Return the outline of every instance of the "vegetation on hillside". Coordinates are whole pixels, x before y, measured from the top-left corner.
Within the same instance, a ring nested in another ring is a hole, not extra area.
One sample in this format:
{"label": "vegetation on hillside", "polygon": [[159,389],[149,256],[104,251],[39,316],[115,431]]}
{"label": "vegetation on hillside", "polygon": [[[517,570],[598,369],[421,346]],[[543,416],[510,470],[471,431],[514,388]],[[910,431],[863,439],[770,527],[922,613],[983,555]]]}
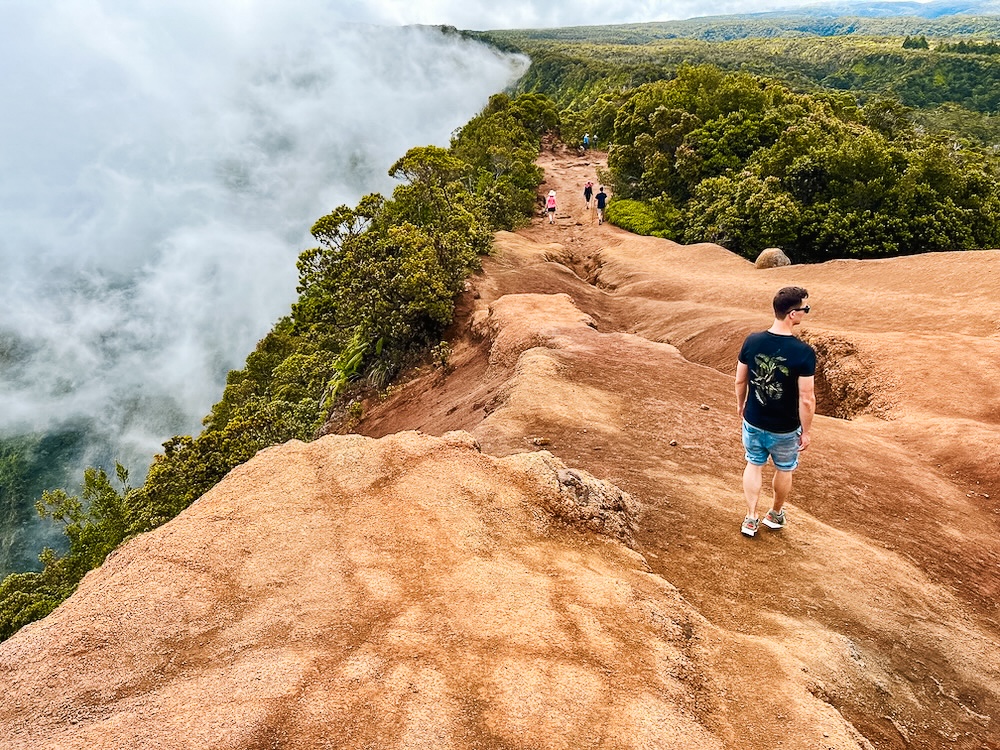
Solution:
{"label": "vegetation on hillside", "polygon": [[[850,91],[862,101],[874,94],[898,98],[905,106],[925,110],[944,104],[957,104],[977,114],[997,113],[1000,65],[994,53],[1000,36],[1000,16],[949,16],[931,19],[899,16],[884,18],[841,17],[833,18],[807,14],[764,13],[745,16],[597,27],[482,32],[475,35],[508,50],[528,54],[534,63],[521,83],[521,90],[545,92],[564,110],[576,111],[600,94],[670,77],[681,64],[712,64],[724,70],[779,78],[799,91],[824,90]],[[991,144],[1000,141],[1000,126],[993,122]]]}
{"label": "vegetation on hillside", "polygon": [[[615,195],[645,204],[652,221],[647,232],[689,243],[710,240],[753,259],[764,247],[779,246],[798,261],[814,261],[844,257],[879,257],[930,251],[991,247],[1000,245],[1000,196],[996,183],[995,158],[978,148],[951,139],[919,135],[898,102],[875,98],[858,108],[850,97],[795,93],[780,83],[747,74],[726,74],[710,66],[682,66],[672,80],[643,85],[617,97],[602,97],[584,116],[589,122],[607,117],[609,132],[601,139],[611,142],[607,167]],[[613,202],[607,218],[617,223],[620,211]],[[632,217],[639,209],[626,203]]]}
{"label": "vegetation on hillside", "polygon": [[[83,461],[87,445],[85,424],[67,424],[43,434],[33,433],[0,437],[0,572],[24,570],[33,567],[34,558],[37,554],[37,539],[28,537],[27,529],[32,519],[28,515],[34,508],[26,507],[26,500],[35,500],[46,488],[60,486],[75,480],[62,467]],[[57,530],[53,528],[48,536],[54,544],[58,539]]]}
{"label": "vegetation on hillside", "polygon": [[1000,39],[1000,17],[993,15],[972,15],[946,14],[933,18],[913,16],[830,16],[828,11],[819,5],[814,13],[786,11],[696,18],[681,20],[596,26],[509,30],[473,33],[478,38],[488,38],[509,51],[521,51],[535,43],[560,43],[568,45],[603,44],[629,46],[638,46],[673,40],[695,40],[717,42],[779,38],[847,38],[854,36],[894,38],[908,36],[935,38],[971,37],[978,39]]}
{"label": "vegetation on hillside", "polygon": [[[663,25],[541,32],[490,32],[489,39],[531,55],[532,63],[519,89],[547,94],[559,104],[564,139],[579,141],[585,133],[596,134],[609,153],[608,180],[616,198],[608,207],[608,220],[630,230],[685,242],[714,241],[751,259],[767,246],[781,246],[797,261],[817,261],[838,257],[878,257],[930,251],[994,247],[1000,244],[1000,197],[996,185],[1000,131],[1000,58],[989,54],[991,42],[964,42],[926,36],[929,22],[909,20],[906,37],[774,37],[763,18],[720,24],[730,41],[711,43],[698,34],[671,39]],[[955,22],[936,21],[935,29],[957,29]]]}
{"label": "vegetation on hillside", "polygon": [[80,498],[59,490],[42,494],[37,511],[63,525],[69,549],[61,555],[48,548],[41,555],[42,570],[8,575],[0,584],[0,640],[8,637],[24,625],[45,616],[74,591],[84,574],[99,565],[121,542],[168,521],[216,484],[227,472],[265,447],[292,439],[311,440],[354,382],[364,379],[381,388],[423,349],[436,342],[452,317],[454,299],[483,255],[489,252],[494,231],[514,228],[531,214],[542,172],[535,164],[542,133],[558,125],[553,104],[536,93],[512,98],[494,95],[486,109],[455,133],[448,149],[429,146],[410,149],[389,171],[401,182],[390,197],[367,195],[354,207],[340,206],[314,224],[312,231],[318,245],[299,256],[299,299],[250,354],[243,369],[230,372],[223,396],[206,418],[200,436],[173,436],[155,458],[142,487],[130,487],[126,470],[118,466],[114,480],[102,469],[87,469]]}

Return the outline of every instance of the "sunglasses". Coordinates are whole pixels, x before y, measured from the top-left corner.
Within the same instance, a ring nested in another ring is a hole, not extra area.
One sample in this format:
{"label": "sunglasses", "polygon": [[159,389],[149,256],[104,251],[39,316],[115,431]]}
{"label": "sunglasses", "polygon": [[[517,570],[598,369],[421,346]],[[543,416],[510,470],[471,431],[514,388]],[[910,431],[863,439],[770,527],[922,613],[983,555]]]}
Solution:
{"label": "sunglasses", "polygon": [[807,305],[806,306],[794,308],[793,307],[791,311],[799,311],[803,312],[807,314],[810,312],[810,307],[811,306]]}

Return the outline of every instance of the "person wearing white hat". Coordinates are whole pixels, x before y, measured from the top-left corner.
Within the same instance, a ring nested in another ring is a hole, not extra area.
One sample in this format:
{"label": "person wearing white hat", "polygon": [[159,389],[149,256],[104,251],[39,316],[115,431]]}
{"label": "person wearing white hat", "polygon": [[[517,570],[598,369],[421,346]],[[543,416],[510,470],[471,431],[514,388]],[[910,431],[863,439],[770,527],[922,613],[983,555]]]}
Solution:
{"label": "person wearing white hat", "polygon": [[549,223],[553,225],[556,208],[556,194],[555,190],[550,190],[546,200],[546,207],[549,219]]}

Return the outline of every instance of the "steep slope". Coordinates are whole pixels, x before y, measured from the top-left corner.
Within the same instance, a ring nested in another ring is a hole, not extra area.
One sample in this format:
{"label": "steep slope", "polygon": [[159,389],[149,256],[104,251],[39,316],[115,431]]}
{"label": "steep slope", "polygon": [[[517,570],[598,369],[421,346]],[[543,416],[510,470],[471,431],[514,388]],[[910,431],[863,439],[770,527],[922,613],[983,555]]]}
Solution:
{"label": "steep slope", "polygon": [[[1000,748],[1000,635],[996,599],[1000,569],[1000,252],[943,254],[868,263],[843,262],[762,270],[714,245],[684,247],[599,226],[577,196],[600,163],[559,151],[541,157],[561,207],[555,227],[544,221],[498,239],[499,251],[462,299],[449,368],[428,370],[368,409],[355,434],[263,451],[169,524],[124,546],[54,614],[0,645],[0,747],[330,748],[977,748]],[[821,353],[821,416],[796,481],[787,529],[748,540],[739,534],[742,460],[731,375],[742,336],[769,323],[770,296],[786,283],[807,286],[813,311],[804,334]]]}

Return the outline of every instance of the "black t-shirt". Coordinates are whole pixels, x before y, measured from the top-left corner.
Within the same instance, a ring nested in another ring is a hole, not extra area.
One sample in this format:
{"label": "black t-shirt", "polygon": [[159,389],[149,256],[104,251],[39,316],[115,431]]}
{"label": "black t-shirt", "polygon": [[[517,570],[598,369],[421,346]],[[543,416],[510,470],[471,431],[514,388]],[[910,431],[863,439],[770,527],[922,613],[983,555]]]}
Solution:
{"label": "black t-shirt", "polygon": [[606,204],[607,194],[603,192],[599,192],[596,196],[597,207],[600,209],[604,209]]}
{"label": "black t-shirt", "polygon": [[749,366],[749,389],[744,414],[746,421],[755,427],[772,432],[787,433],[795,431],[800,425],[798,409],[798,378],[815,375],[816,355],[812,347],[793,336],[774,334],[767,330],[747,336],[739,355],[739,361]]}

